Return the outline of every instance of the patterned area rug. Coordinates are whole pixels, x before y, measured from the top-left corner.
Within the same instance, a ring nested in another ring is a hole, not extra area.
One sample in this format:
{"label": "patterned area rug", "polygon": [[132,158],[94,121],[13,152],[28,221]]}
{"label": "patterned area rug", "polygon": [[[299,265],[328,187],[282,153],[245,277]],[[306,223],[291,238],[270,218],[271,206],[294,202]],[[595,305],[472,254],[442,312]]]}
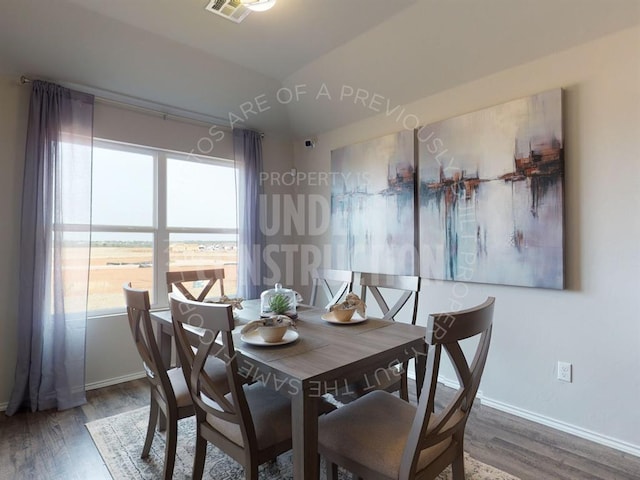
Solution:
{"label": "patterned area rug", "polygon": [[[164,455],[164,435],[156,432],[150,455],[147,459],[141,459],[140,454],[144,441],[148,416],[148,408],[143,408],[95,421],[85,424],[114,480],[149,480],[161,478]],[[179,421],[178,441],[174,479],[191,479],[193,456],[195,448],[195,423],[193,417]],[[239,464],[209,443],[204,478],[214,478],[220,480],[236,480],[244,478],[244,472]],[[518,480],[517,478],[467,456],[465,460],[466,476],[468,480]],[[275,463],[261,465],[260,470],[260,480],[269,480],[292,479],[291,452],[278,457]],[[447,469],[437,480],[451,480],[451,474]],[[351,477],[340,472],[339,478],[345,480]]]}

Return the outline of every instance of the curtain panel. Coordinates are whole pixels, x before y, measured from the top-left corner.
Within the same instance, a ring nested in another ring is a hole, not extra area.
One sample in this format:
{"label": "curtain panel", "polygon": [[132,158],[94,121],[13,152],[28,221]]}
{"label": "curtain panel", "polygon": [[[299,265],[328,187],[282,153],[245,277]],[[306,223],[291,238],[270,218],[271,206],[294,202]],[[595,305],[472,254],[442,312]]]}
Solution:
{"label": "curtain panel", "polygon": [[265,268],[263,259],[264,243],[264,236],[260,228],[260,205],[262,190],[260,175],[263,169],[262,146],[262,135],[258,132],[241,129],[233,129],[234,145],[234,155],[239,178],[238,183],[238,228],[239,232],[238,253],[238,295],[244,298],[259,298],[263,288],[262,276]]}
{"label": "curtain panel", "polygon": [[85,342],[90,246],[92,153],[94,97],[43,81],[33,81],[30,101],[22,195],[20,268],[18,308],[18,353],[14,386],[6,413],[10,415],[25,407],[32,410],[65,409],[85,403]]}

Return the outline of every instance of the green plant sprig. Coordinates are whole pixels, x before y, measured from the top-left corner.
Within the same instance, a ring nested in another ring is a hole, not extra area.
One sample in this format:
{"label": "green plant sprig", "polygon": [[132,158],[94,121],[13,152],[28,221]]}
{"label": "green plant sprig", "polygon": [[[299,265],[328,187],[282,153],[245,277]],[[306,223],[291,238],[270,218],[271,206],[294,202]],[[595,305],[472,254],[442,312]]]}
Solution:
{"label": "green plant sprig", "polygon": [[290,300],[286,295],[282,294],[274,294],[269,300],[269,306],[272,312],[279,315],[285,314],[291,308],[291,304]]}

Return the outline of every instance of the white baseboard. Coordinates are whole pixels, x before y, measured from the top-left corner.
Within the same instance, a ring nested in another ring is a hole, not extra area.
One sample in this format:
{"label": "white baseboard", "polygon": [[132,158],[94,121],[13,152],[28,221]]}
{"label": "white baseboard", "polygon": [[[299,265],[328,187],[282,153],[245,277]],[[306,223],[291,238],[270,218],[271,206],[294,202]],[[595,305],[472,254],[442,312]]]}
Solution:
{"label": "white baseboard", "polygon": [[[99,381],[100,382],[93,382],[85,384],[85,390],[92,390],[100,388],[118,384],[137,379],[144,378],[147,374],[143,371],[134,373],[122,376]],[[8,402],[3,402],[5,403],[0,403],[0,412],[5,412],[8,406]]]}
{"label": "white baseboard", "polygon": [[[478,391],[477,397],[481,402],[483,406],[487,406],[555,429],[621,451],[635,456],[640,457],[640,446],[586,429],[543,415],[533,412],[496,400],[484,396],[481,391]],[[459,388],[459,383],[439,375],[438,382],[448,387],[456,389]]]}
{"label": "white baseboard", "polygon": [[96,382],[87,383],[85,386],[86,390],[92,390],[109,386],[115,385],[121,383],[146,377],[145,371],[138,372],[118,377],[114,377]]}

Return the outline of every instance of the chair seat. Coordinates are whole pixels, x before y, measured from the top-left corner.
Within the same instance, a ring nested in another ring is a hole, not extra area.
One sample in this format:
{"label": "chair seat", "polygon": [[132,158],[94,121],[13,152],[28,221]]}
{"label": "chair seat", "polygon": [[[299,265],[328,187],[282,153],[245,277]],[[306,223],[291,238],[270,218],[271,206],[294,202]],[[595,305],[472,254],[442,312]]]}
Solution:
{"label": "chair seat", "polygon": [[[319,452],[332,458],[346,458],[360,465],[361,469],[380,473],[389,478],[397,478],[406,441],[416,414],[416,407],[385,391],[377,390],[366,395],[355,401],[324,416],[319,418]],[[449,438],[421,452],[417,471],[424,468],[439,455],[447,449],[451,442]]]}
{"label": "chair seat", "polygon": [[[250,410],[256,434],[257,445],[260,450],[265,450],[291,438],[291,404],[289,399],[283,396],[259,383],[244,386],[245,396]],[[241,431],[238,425],[218,418],[211,414],[206,415],[207,422],[217,430],[239,446],[243,446]],[[224,397],[232,403],[231,393]],[[212,406],[216,405],[212,401]]]}
{"label": "chair seat", "polygon": [[[191,405],[192,401],[184,376],[182,368],[177,367],[167,371],[175,395],[178,408]],[[209,357],[206,362],[205,366],[205,370],[210,377],[212,381],[222,391],[229,391],[228,382],[226,374],[226,365],[223,361],[214,357]]]}

